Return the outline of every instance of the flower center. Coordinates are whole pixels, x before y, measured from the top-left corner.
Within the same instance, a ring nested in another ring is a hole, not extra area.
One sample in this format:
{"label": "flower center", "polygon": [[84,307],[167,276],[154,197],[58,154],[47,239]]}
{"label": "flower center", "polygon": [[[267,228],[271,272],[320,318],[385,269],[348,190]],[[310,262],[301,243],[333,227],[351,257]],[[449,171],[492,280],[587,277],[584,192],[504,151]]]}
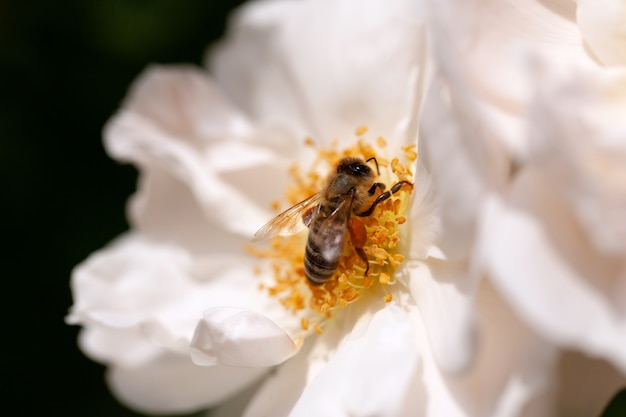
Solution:
{"label": "flower center", "polygon": [[[378,137],[372,145],[366,138],[367,128],[361,127],[356,130],[357,141],[355,145],[339,150],[335,142],[330,149],[317,149],[315,161],[307,170],[295,164],[289,171],[293,181],[287,189],[286,199],[289,205],[294,205],[323,189],[326,184],[328,174],[334,171],[342,158],[349,156],[361,158],[365,161],[375,157],[380,172],[374,181],[385,184],[385,192],[393,190],[393,185],[403,182],[390,197],[378,203],[370,216],[358,217],[365,226],[366,238],[362,248],[369,264],[368,269],[350,238],[347,238],[336,269],[330,279],[320,285],[312,285],[305,275],[305,249],[307,242],[307,231],[291,236],[275,236],[267,249],[250,248],[251,253],[269,262],[273,280],[259,285],[260,289],[277,299],[285,308],[301,316],[301,326],[304,331],[313,330],[320,334],[323,323],[351,304],[356,302],[368,291],[378,291],[387,303],[394,299],[387,287],[395,285],[395,271],[405,258],[400,252],[401,229],[406,220],[405,213],[409,205],[409,196],[412,192],[413,172],[412,168],[417,158],[416,145],[404,146],[401,158],[395,157],[390,160],[384,156],[387,145],[383,137]],[[378,190],[372,197],[372,203],[384,190]],[[275,201],[273,207],[277,212],[281,205]],[[305,144],[314,146],[312,139],[306,139]],[[346,226],[346,236],[350,235]]]}

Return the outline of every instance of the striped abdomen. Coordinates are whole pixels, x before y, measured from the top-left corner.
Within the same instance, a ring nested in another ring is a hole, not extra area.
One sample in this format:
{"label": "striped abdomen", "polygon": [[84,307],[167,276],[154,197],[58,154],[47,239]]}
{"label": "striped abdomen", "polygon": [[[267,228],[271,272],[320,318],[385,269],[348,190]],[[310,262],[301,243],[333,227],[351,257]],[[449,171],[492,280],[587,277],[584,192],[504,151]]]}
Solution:
{"label": "striped abdomen", "polygon": [[345,221],[333,221],[332,215],[330,218],[322,219],[317,219],[311,223],[305,252],[304,263],[305,274],[310,283],[316,285],[320,285],[329,280],[336,270],[343,252],[345,241],[346,228]]}

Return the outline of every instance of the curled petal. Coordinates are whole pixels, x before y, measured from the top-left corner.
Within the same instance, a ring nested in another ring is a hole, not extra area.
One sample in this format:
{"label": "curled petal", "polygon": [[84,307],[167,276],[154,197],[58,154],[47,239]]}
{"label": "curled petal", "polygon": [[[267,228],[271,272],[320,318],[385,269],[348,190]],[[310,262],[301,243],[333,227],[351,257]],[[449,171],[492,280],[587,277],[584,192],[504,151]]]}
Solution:
{"label": "curled petal", "polygon": [[92,255],[72,273],[72,286],[75,302],[67,319],[70,323],[94,324],[115,329],[134,329],[141,333],[140,327],[150,323],[160,323],[160,327],[168,328],[171,332],[170,342],[175,345],[176,339],[190,333],[193,328],[194,321],[193,314],[184,319],[187,310],[177,310],[177,304],[187,302],[194,298],[193,291],[196,286],[189,278],[189,271],[192,265],[192,258],[182,249],[147,241],[136,235],[131,234],[120,238],[107,248]]}
{"label": "curled petal", "polygon": [[[276,153],[262,146],[245,140],[253,133],[243,126],[242,119],[211,84],[207,76],[198,69],[184,68],[151,68],[140,78],[121,111],[106,126],[104,135],[107,151],[116,159],[137,164],[142,174],[139,191],[131,205],[131,220],[145,230],[160,231],[164,224],[185,223],[178,218],[185,217],[188,210],[196,226],[206,228],[207,222],[248,237],[267,219],[267,214],[250,196],[258,184],[256,179],[242,188],[225,176],[250,168],[276,165]],[[206,120],[195,113],[198,107],[210,114],[229,114],[233,116]],[[178,115],[176,119],[161,117],[163,113]],[[238,161],[225,169],[225,161]],[[173,199],[167,191],[177,194]],[[193,227],[188,227],[189,233],[193,235]]]}
{"label": "curled petal", "polygon": [[297,352],[299,347],[284,330],[268,318],[260,314],[239,308],[223,307],[205,311],[203,320],[199,322],[191,343],[191,357],[195,364],[206,366],[224,365],[250,367],[267,367],[279,364],[292,356]]}
{"label": "curled petal", "polygon": [[[66,321],[75,324],[93,325],[85,335],[83,345],[92,356],[104,361],[129,365],[150,357],[142,358],[141,352],[151,352],[156,348],[164,348],[184,354],[188,354],[189,344],[201,313],[208,308],[222,305],[237,306],[264,312],[288,328],[300,328],[298,323],[271,299],[262,296],[253,281],[251,260],[243,255],[217,253],[210,257],[196,257],[179,247],[155,242],[134,233],[117,240],[107,248],[94,254],[74,271],[72,284],[75,302]],[[151,350],[145,344],[153,345]]]}
{"label": "curled petal", "polygon": [[[174,179],[175,185],[183,191],[189,188],[195,203],[199,205],[207,219],[214,219],[214,224],[221,224],[232,231],[249,236],[267,216],[245,194],[220,178],[194,149],[181,142],[174,141],[149,123],[133,114],[121,114],[109,127],[106,133],[109,143],[109,152],[121,159],[138,163],[147,174],[153,173],[164,174],[163,179],[168,180]],[[134,217],[139,217],[141,213],[134,212]],[[135,204],[134,209],[144,208]],[[161,178],[155,175],[152,180]]]}

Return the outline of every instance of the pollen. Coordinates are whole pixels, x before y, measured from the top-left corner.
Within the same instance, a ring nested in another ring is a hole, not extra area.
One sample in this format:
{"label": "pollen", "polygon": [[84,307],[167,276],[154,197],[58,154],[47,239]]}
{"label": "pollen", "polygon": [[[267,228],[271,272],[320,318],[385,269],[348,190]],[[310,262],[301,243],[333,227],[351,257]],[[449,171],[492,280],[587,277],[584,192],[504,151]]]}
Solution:
{"label": "pollen", "polygon": [[[366,239],[362,248],[367,258],[369,269],[352,244],[347,230],[346,244],[334,275],[326,282],[317,286],[308,282],[304,270],[304,256],[308,229],[295,235],[274,237],[266,248],[248,247],[248,252],[262,261],[255,270],[259,280],[264,280],[259,288],[298,318],[303,332],[321,334],[323,326],[330,320],[355,303],[359,302],[366,293],[379,294],[380,298],[390,304],[393,300],[393,289],[396,282],[396,269],[401,267],[405,258],[399,251],[407,222],[406,213],[408,209],[414,181],[413,169],[417,154],[415,145],[403,146],[395,155],[390,151],[387,140],[380,136],[368,142],[367,126],[360,126],[355,131],[356,139],[354,145],[341,149],[336,142],[327,147],[314,148],[315,140],[305,137],[304,142],[315,155],[310,166],[293,165],[288,172],[290,179],[284,201],[271,203],[273,209],[293,205],[298,203],[323,189],[328,175],[344,156],[355,156],[367,160],[375,157],[378,167],[376,181],[385,184],[387,191],[400,181],[407,182],[389,198],[378,204],[370,216],[358,217],[365,227]],[[372,200],[385,191],[377,190]]]}
{"label": "pollen", "polygon": [[357,136],[361,136],[365,134],[368,130],[368,127],[366,126],[359,126],[356,130],[355,132]]}
{"label": "pollen", "polygon": [[415,144],[410,144],[412,145],[407,145],[402,147],[402,148],[405,153],[405,158],[410,161],[416,161],[418,156],[416,148],[417,148]]}

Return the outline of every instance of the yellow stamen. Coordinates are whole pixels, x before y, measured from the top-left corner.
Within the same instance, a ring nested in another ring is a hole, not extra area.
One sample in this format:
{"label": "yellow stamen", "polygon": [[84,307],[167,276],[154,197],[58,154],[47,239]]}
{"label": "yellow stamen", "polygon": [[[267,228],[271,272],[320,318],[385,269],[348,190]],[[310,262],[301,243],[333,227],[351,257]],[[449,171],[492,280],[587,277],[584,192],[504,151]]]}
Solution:
{"label": "yellow stamen", "polygon": [[[367,291],[375,290],[382,291],[386,302],[392,302],[393,296],[387,289],[395,285],[395,270],[404,262],[404,257],[396,251],[402,235],[401,226],[408,221],[404,215],[409,205],[409,196],[413,190],[413,186],[405,185],[388,199],[378,204],[372,215],[360,218],[366,228],[366,241],[363,248],[369,263],[368,275],[364,276],[366,266],[355,250],[348,237],[343,254],[334,276],[322,285],[316,286],[309,283],[304,272],[304,253],[306,242],[306,233],[290,236],[279,236],[272,239],[267,249],[248,247],[248,252],[268,262],[270,267],[254,269],[260,274],[261,270],[272,272],[272,280],[258,286],[271,297],[276,298],[286,309],[300,316],[302,332],[314,331],[321,335],[322,324],[358,300]],[[339,150],[336,143],[329,148],[314,149],[317,155],[309,169],[295,165],[289,168],[289,174],[292,178],[291,184],[287,189],[286,200],[289,205],[295,204],[323,189],[328,173],[336,167],[340,159],[346,156],[358,156],[365,160],[374,157],[380,170],[380,176],[376,180],[385,184],[388,190],[399,181],[413,182],[412,166],[414,161],[415,145],[403,147],[403,155],[389,159],[380,154],[388,142],[382,137],[377,138],[374,145],[367,142],[364,136],[368,129],[365,125],[356,129],[357,141],[355,145]],[[305,138],[305,143],[309,146],[315,144],[311,138]],[[271,207],[276,209],[283,204],[276,202]]]}
{"label": "yellow stamen", "polygon": [[412,145],[407,145],[402,147],[405,153],[405,157],[410,161],[416,161],[418,156],[416,149],[416,145],[414,144],[410,144]]}
{"label": "yellow stamen", "polygon": [[357,136],[360,136],[366,133],[368,130],[367,126],[359,126],[356,130],[355,132]]}

